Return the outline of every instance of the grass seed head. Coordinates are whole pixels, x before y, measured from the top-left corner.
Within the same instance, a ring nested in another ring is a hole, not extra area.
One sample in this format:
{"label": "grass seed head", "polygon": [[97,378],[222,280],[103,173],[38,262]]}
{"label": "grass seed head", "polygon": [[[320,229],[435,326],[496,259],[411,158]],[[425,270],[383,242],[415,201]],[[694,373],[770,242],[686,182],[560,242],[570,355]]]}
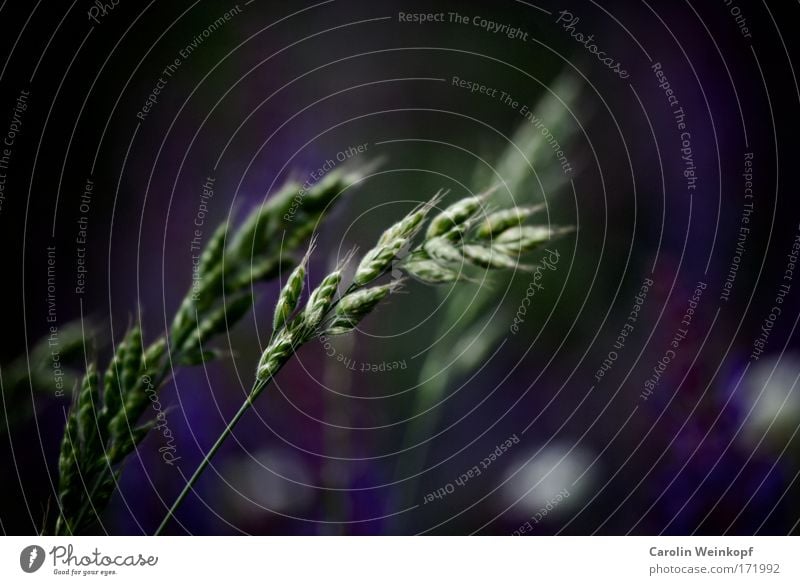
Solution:
{"label": "grass seed head", "polygon": [[476,266],[493,269],[509,269],[524,268],[517,260],[495,249],[488,247],[470,244],[463,247],[463,251],[467,261]]}
{"label": "grass seed head", "polygon": [[128,335],[126,352],[123,363],[122,378],[122,385],[125,390],[134,386],[142,366],[143,345],[141,329],[138,326],[131,329]]}
{"label": "grass seed head", "polygon": [[245,315],[253,303],[253,296],[248,292],[235,297],[229,298],[219,307],[200,322],[194,335],[184,346],[183,350],[195,349],[197,345],[204,346],[215,336],[225,332]]}
{"label": "grass seed head", "polygon": [[305,329],[309,331],[315,331],[322,321],[333,304],[340,283],[342,278],[342,270],[338,269],[325,277],[320,284],[310,295],[304,311],[302,315],[302,324]]}
{"label": "grass seed head", "polygon": [[521,227],[522,223],[529,217],[545,208],[544,204],[534,206],[514,207],[497,211],[489,214],[476,230],[476,237],[483,239],[488,239],[497,237],[507,229],[515,227]]}
{"label": "grass seed head", "polygon": [[479,195],[461,199],[448,207],[432,219],[426,232],[426,239],[442,236],[454,228],[471,218],[480,211],[484,201],[484,197]]}
{"label": "grass seed head", "polygon": [[298,341],[296,333],[292,330],[285,328],[278,332],[269,345],[262,354],[256,369],[256,378],[260,381],[264,381],[275,375],[280,368],[291,357]]}
{"label": "grass seed head", "polygon": [[303,289],[307,271],[308,260],[315,246],[313,239],[306,253],[301,261],[296,268],[292,271],[280,293],[276,306],[273,321],[273,331],[276,331],[286,323],[297,308]]}
{"label": "grass seed head", "polygon": [[522,226],[510,228],[500,234],[494,241],[500,249],[509,251],[509,253],[522,253],[531,251],[536,249],[547,243],[553,239],[574,231],[573,228],[538,226]]}
{"label": "grass seed head", "polygon": [[198,273],[202,275],[221,263],[225,252],[225,244],[228,232],[229,224],[225,221],[215,230],[205,247],[201,255],[198,267]]}
{"label": "grass seed head", "polygon": [[402,287],[403,281],[399,280],[385,285],[371,287],[358,290],[344,296],[337,305],[334,319],[326,329],[326,334],[337,335],[349,332],[387,296]]}
{"label": "grass seed head", "polygon": [[98,433],[99,393],[99,378],[95,364],[90,362],[85,373],[78,398],[77,409],[78,427],[79,437],[82,444],[86,449],[94,448]]}
{"label": "grass seed head", "polygon": [[452,263],[463,263],[463,255],[461,251],[443,236],[439,236],[428,240],[424,244],[424,250],[433,258],[440,261]]}
{"label": "grass seed head", "polygon": [[401,265],[402,270],[419,280],[428,284],[443,284],[453,282],[459,280],[459,274],[455,271],[449,268],[443,266],[437,261],[426,259],[411,259]]}

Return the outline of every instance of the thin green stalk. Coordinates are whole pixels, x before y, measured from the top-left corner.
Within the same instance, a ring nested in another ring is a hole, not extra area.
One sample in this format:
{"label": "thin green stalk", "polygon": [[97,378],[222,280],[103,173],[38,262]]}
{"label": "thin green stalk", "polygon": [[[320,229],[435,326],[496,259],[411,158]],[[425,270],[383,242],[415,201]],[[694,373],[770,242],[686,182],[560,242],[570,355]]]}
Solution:
{"label": "thin green stalk", "polygon": [[[283,350],[274,353],[277,357],[269,369],[269,374],[265,377],[258,376],[247,398],[214,443],[185,485],[155,532],[155,536],[161,535],[163,531],[179,507],[185,499],[222,445],[231,434],[235,426],[246,412],[252,407],[255,400],[288,360],[297,347],[290,343],[290,351]],[[322,313],[321,320],[327,319],[338,303],[343,297],[359,287],[351,284],[344,295],[334,301],[332,296],[335,291],[335,285],[330,293],[330,298],[319,300],[325,307]],[[265,351],[265,356],[270,354],[270,349],[273,345],[281,343],[276,339],[278,332],[285,332],[291,329],[291,323],[287,326],[282,325],[273,331],[270,345]],[[295,297],[289,301],[292,310],[294,310],[299,299],[299,291],[295,291],[289,296],[286,286],[282,292],[281,298],[285,301],[287,296]],[[305,266],[301,263],[297,269],[305,275]],[[303,340],[298,346],[309,339],[311,335],[306,335]],[[297,319],[302,319],[302,315],[298,315]],[[313,306],[312,301],[308,303]]]}
{"label": "thin green stalk", "polygon": [[[278,298],[273,318],[273,330],[270,342],[263,352],[256,369],[256,381],[247,399],[205,456],[180,493],[154,534],[160,535],[168,523],[235,426],[264,388],[300,347],[319,334],[338,335],[351,332],[378,304],[401,285],[401,280],[379,286],[374,283],[390,270],[400,251],[411,243],[420,230],[429,213],[442,198],[438,193],[432,200],[420,205],[398,222],[383,232],[376,246],[367,252],[358,264],[350,284],[342,295],[336,295],[341,284],[344,267],[352,256],[352,252],[310,292],[304,307],[299,307],[305,279],[308,254],[291,273]],[[450,266],[455,262],[468,264],[474,267],[504,269],[522,267],[510,254],[512,246],[519,253],[536,249],[552,236],[551,229],[515,228],[508,218],[513,216],[517,223],[533,213],[534,209],[513,208],[486,215],[482,207],[488,193],[466,198],[449,206],[430,220],[422,242],[402,264],[403,270],[425,282],[436,284],[461,280],[460,274]],[[498,244],[491,246],[491,236],[496,236]]]}
{"label": "thin green stalk", "polygon": [[253,404],[253,402],[267,384],[271,378],[266,380],[257,380],[247,398],[234,416],[227,425],[205,456],[180,493],[155,532],[155,536],[161,535],[169,522],[173,517],[177,509],[182,503],[194,486],[199,477],[207,467],[212,459],[225,441],[231,434],[236,425],[242,417]]}

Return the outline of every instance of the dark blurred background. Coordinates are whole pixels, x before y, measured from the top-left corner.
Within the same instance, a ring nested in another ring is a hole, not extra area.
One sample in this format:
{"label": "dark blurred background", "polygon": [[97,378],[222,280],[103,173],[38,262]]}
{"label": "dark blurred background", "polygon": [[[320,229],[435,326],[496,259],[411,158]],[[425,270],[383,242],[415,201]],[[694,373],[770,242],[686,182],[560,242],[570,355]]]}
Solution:
{"label": "dark blurred background", "polygon": [[[627,534],[784,534],[798,531],[799,412],[798,283],[790,255],[800,224],[795,198],[796,113],[800,98],[795,67],[797,5],[779,2],[565,2],[239,2],[71,3],[8,1],[0,4],[0,139],[5,139],[0,215],[3,267],[0,349],[2,401],[0,529],[7,534],[34,534],[53,513],[58,447],[75,377],[85,368],[83,349],[104,364],[129,323],[141,320],[147,340],[163,331],[191,282],[191,237],[205,181],[215,179],[205,225],[241,216],[292,177],[304,178],[340,153],[354,167],[380,160],[382,165],[346,197],[321,227],[312,280],[353,244],[364,248],[413,205],[444,187],[453,199],[506,180],[505,202],[547,202],[546,222],[578,226],[577,234],[554,243],[560,258],[515,334],[508,329],[531,280],[525,273],[495,284],[496,295],[484,305],[415,283],[364,321],[360,333],[335,341],[333,359],[321,344],[305,346],[243,420],[180,511],[174,533],[219,534]],[[219,362],[180,370],[163,392],[183,474],[189,474],[241,403],[268,332],[277,284],[262,285],[256,310],[218,346],[232,354]],[[184,482],[178,468],[164,464],[153,436],[126,463],[119,490],[100,527],[109,534],[151,534]],[[73,346],[64,353],[64,395],[58,397],[47,348],[37,347],[54,325]],[[444,22],[406,23],[400,14],[442,13]],[[493,97],[456,86],[454,76],[498,90]],[[587,48],[593,43],[628,73],[619,76]],[[703,291],[688,327],[681,325],[699,282]],[[679,106],[671,106],[656,70],[662,71]],[[142,108],[161,78],[163,88],[148,113]],[[86,247],[84,290],[79,279],[80,247]],[[676,108],[683,107],[685,128],[677,129]],[[477,465],[481,475],[455,481]],[[523,105],[537,116],[538,126],[524,116]]]}

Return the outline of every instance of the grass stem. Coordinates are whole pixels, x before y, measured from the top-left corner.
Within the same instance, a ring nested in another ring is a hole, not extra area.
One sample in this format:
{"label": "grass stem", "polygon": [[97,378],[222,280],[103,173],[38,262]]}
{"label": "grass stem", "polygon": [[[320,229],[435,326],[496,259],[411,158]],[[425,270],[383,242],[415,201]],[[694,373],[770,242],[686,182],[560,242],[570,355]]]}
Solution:
{"label": "grass stem", "polygon": [[234,428],[241,418],[250,408],[253,404],[253,402],[270,380],[257,380],[247,398],[219,436],[185,485],[173,504],[170,508],[155,532],[155,536],[161,535],[178,508],[192,489],[201,474],[202,474],[222,445],[231,434]]}

